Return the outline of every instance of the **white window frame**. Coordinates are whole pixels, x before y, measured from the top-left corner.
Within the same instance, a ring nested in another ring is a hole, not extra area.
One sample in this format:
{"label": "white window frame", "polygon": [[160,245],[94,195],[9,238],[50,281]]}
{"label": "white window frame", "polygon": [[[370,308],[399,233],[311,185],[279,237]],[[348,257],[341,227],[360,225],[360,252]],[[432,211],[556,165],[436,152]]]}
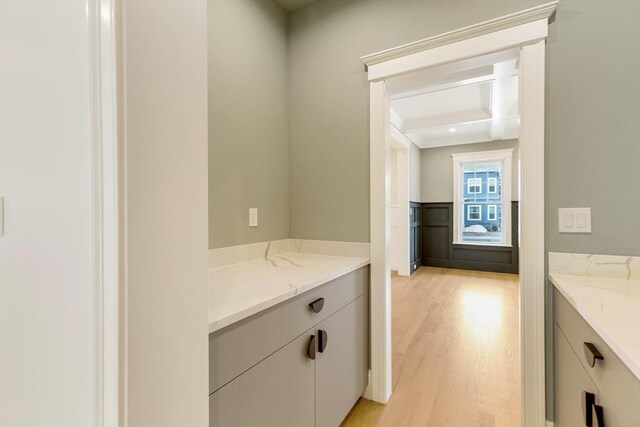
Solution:
{"label": "white window frame", "polygon": [[[487,184],[487,192],[490,194],[496,194],[498,191],[498,179],[495,177],[488,177]],[[491,190],[492,184],[494,188],[494,191],[491,191]]]}
{"label": "white window frame", "polygon": [[[473,178],[469,178],[467,182],[467,193],[472,194],[481,194],[482,192],[482,178],[475,177]],[[479,191],[471,191],[471,187],[479,187]],[[471,183],[473,179],[474,184],[472,185]],[[475,184],[478,182],[479,180],[479,184]]]}
{"label": "white window frame", "polygon": [[[498,205],[494,204],[490,204],[492,205],[487,205],[487,219],[488,221],[497,220],[497,217]],[[493,214],[492,216],[491,208],[493,208]]]}
{"label": "white window frame", "polygon": [[[469,205],[468,208],[469,208],[467,212],[467,220],[470,221],[481,221],[482,219],[482,205],[479,205],[475,204],[473,205]],[[477,207],[478,208],[478,212],[479,218],[475,219],[476,218],[471,218],[471,208],[475,208]]]}
{"label": "white window frame", "polygon": [[[493,246],[499,246],[512,247],[511,219],[511,198],[512,176],[512,165],[513,149],[505,149],[503,150],[497,150],[478,152],[452,154],[453,168],[454,218],[454,231],[453,244],[467,244]],[[463,165],[467,163],[475,163],[478,162],[500,162],[502,165],[502,199],[501,203],[502,213],[502,232],[503,240],[497,243],[489,242],[464,242],[462,232],[464,225],[464,196],[462,190],[462,179]]]}

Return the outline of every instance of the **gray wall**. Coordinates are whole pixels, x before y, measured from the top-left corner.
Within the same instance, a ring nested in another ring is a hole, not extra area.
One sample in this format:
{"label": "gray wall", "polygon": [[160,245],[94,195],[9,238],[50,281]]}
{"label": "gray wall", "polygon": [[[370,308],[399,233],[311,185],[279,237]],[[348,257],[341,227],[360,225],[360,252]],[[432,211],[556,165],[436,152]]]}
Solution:
{"label": "gray wall", "polygon": [[[547,247],[549,251],[640,255],[640,149],[640,1],[568,1],[562,0],[556,21],[550,28],[549,47],[547,58],[547,89],[549,98],[546,114],[547,133],[546,158]],[[558,234],[558,208],[562,207],[592,207],[592,233],[588,235]]]}
{"label": "gray wall", "polygon": [[362,0],[320,0],[289,14],[289,42],[291,130],[291,235],[296,238],[369,241],[369,170],[368,81],[360,60],[361,56],[520,10],[547,1],[477,1],[473,0],[451,1],[406,0],[383,1]]}
{"label": "gray wall", "polygon": [[[320,0],[289,14],[289,54],[291,126],[291,235],[297,238],[369,241],[369,200],[368,83],[360,60],[361,56],[541,4],[548,0],[480,1],[395,0],[391,1],[357,0]],[[546,244],[548,250],[610,254],[640,255],[640,128],[638,121],[640,112],[640,2],[619,0],[598,1],[562,0],[550,30],[547,53],[546,151]],[[557,230],[557,209],[561,207],[581,207],[592,206],[593,233],[586,235],[560,235]],[[548,414],[552,419],[551,378],[547,370]]]}
{"label": "gray wall", "polygon": [[492,141],[480,143],[421,149],[421,191],[422,202],[440,203],[445,202],[453,202],[453,162],[450,155],[454,154],[487,151],[491,150],[514,149],[512,161],[512,192],[511,201],[518,201],[518,139]]}
{"label": "gray wall", "polygon": [[421,167],[421,149],[414,144],[411,144],[409,148],[409,200],[415,202],[422,202]]}
{"label": "gray wall", "polygon": [[[451,1],[405,0],[383,1],[362,0],[342,1],[321,0],[291,13],[289,20],[291,127],[291,235],[298,238],[369,241],[369,214],[368,83],[359,58],[363,55],[506,14],[548,1]],[[640,128],[637,123],[640,112],[640,1],[587,1],[563,0],[550,31],[547,60],[547,244],[548,250],[640,255],[640,216],[632,213],[640,211]],[[557,230],[557,207],[592,206],[594,232],[589,235],[560,235]]]}
{"label": "gray wall", "polygon": [[[213,248],[289,237],[289,154],[287,88],[287,48],[286,15],[270,0],[208,0],[209,100],[209,247]],[[250,207],[258,207],[259,227],[248,228],[248,211]]]}

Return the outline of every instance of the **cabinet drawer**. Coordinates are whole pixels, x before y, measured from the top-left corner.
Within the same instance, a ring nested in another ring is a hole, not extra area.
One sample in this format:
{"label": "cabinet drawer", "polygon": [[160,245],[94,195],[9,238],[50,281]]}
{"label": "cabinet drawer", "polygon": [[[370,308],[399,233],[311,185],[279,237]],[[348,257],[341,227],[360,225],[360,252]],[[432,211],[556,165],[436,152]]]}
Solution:
{"label": "cabinet drawer", "polygon": [[[291,341],[307,330],[359,297],[368,293],[369,281],[369,267],[367,266],[347,274],[323,285],[223,329],[209,334],[209,392],[212,393]],[[313,312],[308,304],[320,298],[324,298],[324,306],[319,313]]]}
{"label": "cabinet drawer", "polygon": [[[622,426],[640,426],[640,382],[582,317],[558,291],[554,289],[554,321],[566,337],[577,358],[600,391],[603,399],[606,403],[605,413],[611,412]],[[603,356],[605,360],[596,360],[595,366],[591,367],[585,354],[584,343],[592,343]]]}
{"label": "cabinet drawer", "polygon": [[554,349],[554,379],[553,383],[554,389],[554,427],[577,427],[585,425],[585,416],[582,405],[582,393],[586,391],[595,394],[597,400],[599,396],[599,391],[577,358],[562,331],[555,324],[553,337]]}

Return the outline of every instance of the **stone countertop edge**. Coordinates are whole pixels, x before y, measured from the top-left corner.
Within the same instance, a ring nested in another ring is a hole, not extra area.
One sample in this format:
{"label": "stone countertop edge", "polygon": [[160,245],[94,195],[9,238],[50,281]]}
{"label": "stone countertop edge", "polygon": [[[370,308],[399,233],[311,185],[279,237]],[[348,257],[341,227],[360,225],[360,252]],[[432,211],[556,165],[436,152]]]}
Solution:
{"label": "stone countertop edge", "polygon": [[[369,258],[357,258],[353,257],[353,263],[346,267],[335,270],[328,274],[305,283],[298,284],[295,289],[291,288],[288,292],[277,293],[262,300],[254,304],[249,305],[238,310],[209,321],[208,331],[211,333],[215,332],[283,302],[303,294],[322,285],[370,264]],[[211,312],[209,312],[209,319],[211,319]],[[348,257],[338,257],[342,259]]]}
{"label": "stone countertop edge", "polygon": [[[636,378],[640,380],[640,342],[630,342],[631,340],[621,339],[618,329],[609,324],[605,324],[603,316],[596,313],[579,300],[586,295],[596,300],[600,297],[600,303],[604,308],[603,293],[634,294],[626,296],[632,300],[638,299],[640,308],[640,281],[600,277],[587,277],[568,274],[550,273],[549,278],[556,289],[566,298],[569,303],[623,362]],[[628,322],[623,322],[627,328],[633,324],[634,316],[640,316],[640,311],[635,313],[633,309],[623,315],[629,317]],[[582,294],[578,295],[571,291],[572,287],[574,291],[579,288]],[[640,340],[640,325],[636,325],[639,331],[638,336]],[[639,287],[631,292],[631,287]]]}

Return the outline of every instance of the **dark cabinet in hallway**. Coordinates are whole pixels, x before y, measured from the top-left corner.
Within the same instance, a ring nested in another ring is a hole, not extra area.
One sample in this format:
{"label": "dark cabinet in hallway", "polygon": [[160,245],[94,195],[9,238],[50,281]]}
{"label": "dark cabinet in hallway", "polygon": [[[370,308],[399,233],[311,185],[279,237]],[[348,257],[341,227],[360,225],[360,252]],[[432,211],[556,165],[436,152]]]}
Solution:
{"label": "dark cabinet in hallway", "polygon": [[410,218],[409,222],[410,230],[410,272],[413,273],[422,263],[422,224],[421,220],[422,214],[422,208],[420,203],[410,202]]}

